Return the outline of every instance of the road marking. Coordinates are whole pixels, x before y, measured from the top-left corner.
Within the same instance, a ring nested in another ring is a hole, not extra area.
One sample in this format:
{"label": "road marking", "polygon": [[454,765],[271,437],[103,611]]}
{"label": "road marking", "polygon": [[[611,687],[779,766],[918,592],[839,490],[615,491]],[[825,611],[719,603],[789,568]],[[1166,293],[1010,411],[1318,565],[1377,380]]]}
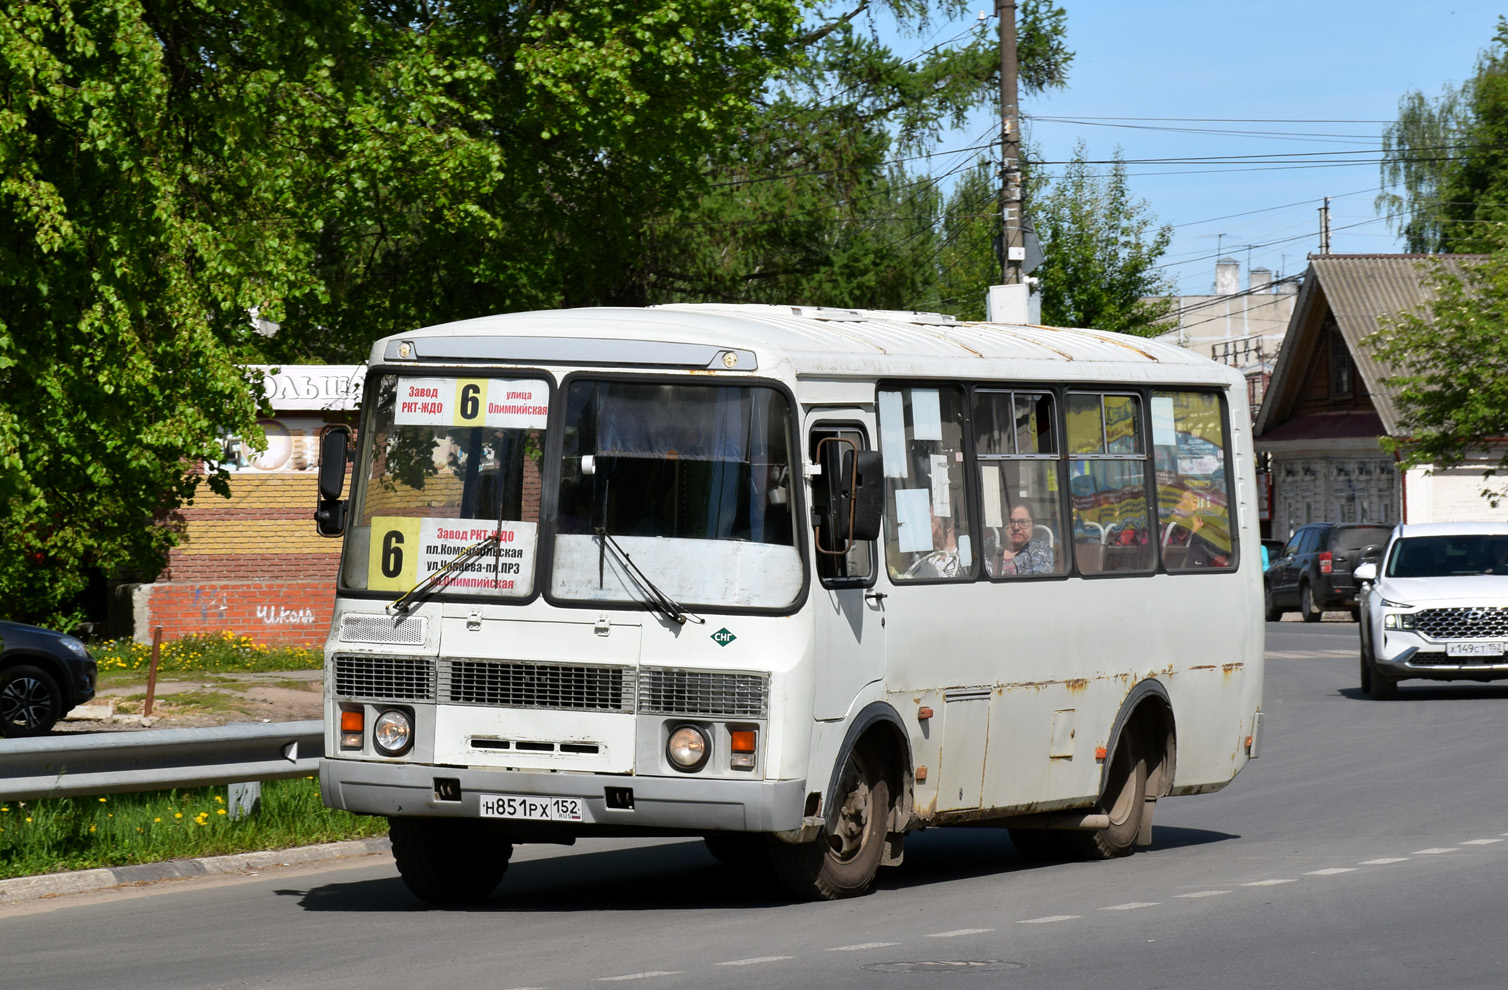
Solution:
{"label": "road marking", "polygon": [[1466,840],[1461,843],[1463,845],[1487,845],[1502,842],[1503,840],[1499,838],[1487,838],[1483,839]]}
{"label": "road marking", "polygon": [[1230,893],[1230,890],[1203,890],[1193,892],[1175,895],[1182,898],[1200,898],[1221,895]]}
{"label": "road marking", "polygon": [[831,947],[826,951],[857,951],[877,948],[894,946],[900,944],[896,942],[871,942],[865,943],[835,947]]}
{"label": "road marking", "polygon": [[1450,853],[1458,850],[1453,847],[1433,847],[1414,851],[1413,855],[1432,855]]}
{"label": "road marking", "polygon": [[789,960],[795,957],[786,955],[768,956],[721,962],[715,964],[721,966],[742,966]]}
{"label": "road marking", "polygon": [[1126,911],[1149,907],[1158,906],[1160,902],[1129,902],[1121,904],[1102,907],[1098,910],[1111,911]]}
{"label": "road marking", "polygon": [[1333,868],[1328,868],[1314,871],[1310,871],[1305,875],[1322,876],[1328,876],[1354,872],[1357,868],[1344,868],[1337,867]]}
{"label": "road marking", "polygon": [[1361,865],[1385,865],[1407,861],[1410,857],[1398,857],[1386,858],[1386,857],[1361,862]]}
{"label": "road marking", "polygon": [[1267,879],[1243,884],[1243,886],[1251,886],[1255,887],[1272,886],[1290,883],[1297,882],[1297,878],[1277,878],[1273,879]]}
{"label": "road marking", "polygon": [[988,933],[995,930],[991,928],[969,928],[928,934],[926,937],[940,938],[948,938],[968,935]]}
{"label": "road marking", "polygon": [[627,981],[672,975],[678,975],[680,971],[648,971],[646,972],[608,977],[597,978],[596,981],[601,982],[608,982]]}
{"label": "road marking", "polygon": [[1074,915],[1055,915],[1051,916],[1046,916],[1030,919],[1026,919],[1016,922],[1019,924],[1045,924],[1078,919],[1082,916]]}

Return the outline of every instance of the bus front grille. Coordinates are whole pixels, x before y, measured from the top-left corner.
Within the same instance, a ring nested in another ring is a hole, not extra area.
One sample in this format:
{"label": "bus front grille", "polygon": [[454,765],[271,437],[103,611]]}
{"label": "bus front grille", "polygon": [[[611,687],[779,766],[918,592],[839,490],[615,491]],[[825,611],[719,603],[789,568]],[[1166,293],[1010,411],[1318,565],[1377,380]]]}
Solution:
{"label": "bus front grille", "polygon": [[443,658],[440,669],[440,699],[447,703],[538,709],[557,709],[632,713],[634,697],[634,675],[633,668],[464,658]]}
{"label": "bus front grille", "polygon": [[359,655],[338,655],[334,658],[335,674],[335,695],[355,699],[428,701],[434,698],[434,662],[432,658]]}
{"label": "bus front grille", "polygon": [[766,718],[768,709],[768,679],[765,675],[690,671],[675,669],[644,668],[640,674],[639,711],[648,714],[695,715],[713,717]]}

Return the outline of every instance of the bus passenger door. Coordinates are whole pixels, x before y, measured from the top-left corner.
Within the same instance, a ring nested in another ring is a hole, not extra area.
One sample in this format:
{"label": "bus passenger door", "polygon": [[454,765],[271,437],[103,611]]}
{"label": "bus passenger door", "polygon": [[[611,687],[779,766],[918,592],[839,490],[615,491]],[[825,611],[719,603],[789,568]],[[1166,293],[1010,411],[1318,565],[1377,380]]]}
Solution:
{"label": "bus passenger door", "polygon": [[[875,589],[877,555],[874,542],[860,542],[841,553],[830,552],[832,533],[814,526],[811,532],[816,551],[817,586],[811,598],[816,612],[815,633],[818,655],[815,676],[814,717],[819,720],[838,720],[848,714],[856,696],[865,686],[879,681],[884,675],[886,652],[884,595]],[[823,410],[821,420],[808,420],[808,461],[821,469],[811,483],[813,517],[827,522],[829,486],[841,463],[843,451],[868,450],[873,417],[858,410],[845,411]]]}

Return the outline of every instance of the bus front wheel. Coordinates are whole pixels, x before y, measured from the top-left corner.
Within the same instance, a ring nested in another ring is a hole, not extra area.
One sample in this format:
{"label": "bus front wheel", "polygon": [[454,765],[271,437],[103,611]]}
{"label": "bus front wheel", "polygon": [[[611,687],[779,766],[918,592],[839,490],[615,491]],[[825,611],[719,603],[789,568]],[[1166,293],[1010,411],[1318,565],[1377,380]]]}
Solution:
{"label": "bus front wheel", "polygon": [[889,787],[876,758],[856,750],[849,758],[832,799],[840,803],[835,825],[825,828],[817,841],[798,845],[787,844],[771,837],[766,844],[775,876],[788,894],[808,900],[828,900],[856,896],[869,890],[884,854],[890,808]]}
{"label": "bus front wheel", "polygon": [[445,904],[479,901],[490,895],[501,880],[512,854],[512,844],[500,836],[490,823],[475,819],[390,817],[389,821],[392,850],[402,880],[413,894],[428,903]]}

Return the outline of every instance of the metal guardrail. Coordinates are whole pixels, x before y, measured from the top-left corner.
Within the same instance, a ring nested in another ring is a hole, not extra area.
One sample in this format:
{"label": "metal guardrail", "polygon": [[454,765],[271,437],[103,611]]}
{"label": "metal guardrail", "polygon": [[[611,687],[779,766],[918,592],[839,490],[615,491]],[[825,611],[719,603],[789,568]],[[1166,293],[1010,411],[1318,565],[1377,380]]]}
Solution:
{"label": "metal guardrail", "polygon": [[237,723],[218,727],[144,730],[0,740],[0,800],[18,800],[128,792],[292,778],[317,774],[323,751],[323,722],[316,720],[279,723]]}

